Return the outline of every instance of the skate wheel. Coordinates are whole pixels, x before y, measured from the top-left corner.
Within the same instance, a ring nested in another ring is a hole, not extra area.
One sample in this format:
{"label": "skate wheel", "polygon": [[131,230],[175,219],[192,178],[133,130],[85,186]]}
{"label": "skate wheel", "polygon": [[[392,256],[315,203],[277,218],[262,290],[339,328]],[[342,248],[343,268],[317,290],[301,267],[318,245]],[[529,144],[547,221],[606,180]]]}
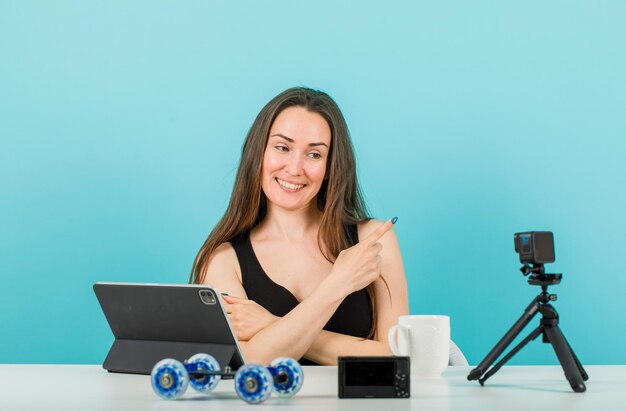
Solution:
{"label": "skate wheel", "polygon": [[188,372],[182,363],[174,359],[163,359],[154,366],[151,372],[151,382],[153,389],[157,395],[164,399],[170,400],[174,400],[183,395],[187,388],[189,380]]}
{"label": "skate wheel", "polygon": [[235,376],[235,390],[240,398],[250,404],[256,404],[264,401],[271,395],[273,378],[269,370],[263,366],[258,364],[247,364],[239,368]]}
{"label": "skate wheel", "polygon": [[[208,375],[194,376],[193,373],[189,376],[189,382],[192,388],[201,393],[209,393],[216,387],[221,379],[221,375]],[[187,364],[197,364],[198,368],[208,371],[220,371],[220,366],[216,359],[210,355],[202,353],[200,353],[193,356],[188,360]]]}
{"label": "skate wheel", "polygon": [[302,386],[304,378],[303,370],[300,364],[294,359],[287,357],[281,357],[276,359],[269,365],[269,369],[274,378],[274,392],[277,396],[286,397],[292,397],[299,391]]}

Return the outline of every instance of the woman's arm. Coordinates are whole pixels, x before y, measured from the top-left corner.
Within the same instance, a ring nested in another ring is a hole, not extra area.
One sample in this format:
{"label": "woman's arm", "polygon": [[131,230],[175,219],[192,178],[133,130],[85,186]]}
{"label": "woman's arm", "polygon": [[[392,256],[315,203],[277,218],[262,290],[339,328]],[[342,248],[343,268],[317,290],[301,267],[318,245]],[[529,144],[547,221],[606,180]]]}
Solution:
{"label": "woman's arm", "polygon": [[[377,241],[393,226],[389,220],[377,228],[362,242],[340,253],[330,273],[310,295],[284,317],[278,319],[254,335],[247,341],[240,344],[247,361],[268,363],[276,357],[284,355],[299,358],[303,356],[345,297],[351,293],[365,287],[379,277],[380,252],[383,246]],[[241,284],[241,277],[228,262],[236,262],[236,256],[231,246],[227,245],[216,253],[208,268],[205,282],[213,285],[220,290],[242,297],[247,297]]]}
{"label": "woman's arm", "polygon": [[242,284],[242,279],[239,265],[236,253],[234,249],[230,243],[223,243],[214,251],[206,270],[203,282],[204,284],[213,286],[218,292],[222,292],[237,296],[241,298],[247,298],[247,294]]}
{"label": "woman's arm", "polygon": [[309,350],[305,353],[304,357],[321,365],[337,365],[338,356],[387,356],[392,354],[387,344],[379,341],[366,339],[324,330],[322,330],[315,339]]}
{"label": "woman's arm", "polygon": [[[380,269],[381,277],[374,282],[374,291],[377,318],[375,335],[373,340],[366,340],[355,337],[322,330],[315,339],[306,353],[305,357],[319,364],[332,365],[337,363],[337,357],[344,355],[391,355],[387,340],[388,329],[397,322],[398,316],[409,314],[407,285],[397,237],[393,231],[388,231],[379,241],[382,245]],[[382,224],[380,221],[371,220],[359,228],[359,238],[365,238],[374,230]],[[386,281],[386,286],[382,279]]]}

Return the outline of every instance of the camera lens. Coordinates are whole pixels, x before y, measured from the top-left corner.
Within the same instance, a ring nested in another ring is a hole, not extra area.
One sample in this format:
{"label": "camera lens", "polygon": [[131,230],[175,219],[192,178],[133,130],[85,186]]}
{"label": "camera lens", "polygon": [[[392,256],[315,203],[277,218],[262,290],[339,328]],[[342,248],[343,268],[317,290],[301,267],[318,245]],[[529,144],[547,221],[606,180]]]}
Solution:
{"label": "camera lens", "polygon": [[209,290],[200,290],[199,292],[199,296],[203,304],[208,305],[212,305],[216,303],[216,300],[214,294]]}

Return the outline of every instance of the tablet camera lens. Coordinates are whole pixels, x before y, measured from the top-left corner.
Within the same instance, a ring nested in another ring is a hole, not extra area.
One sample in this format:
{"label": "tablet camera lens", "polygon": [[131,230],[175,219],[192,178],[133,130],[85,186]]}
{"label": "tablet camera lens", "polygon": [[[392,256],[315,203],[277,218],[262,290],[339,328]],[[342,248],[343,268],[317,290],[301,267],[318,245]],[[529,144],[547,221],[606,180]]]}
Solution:
{"label": "tablet camera lens", "polygon": [[199,290],[199,295],[202,302],[207,305],[212,305],[216,303],[216,301],[215,297],[211,291],[205,290],[201,290],[200,292]]}

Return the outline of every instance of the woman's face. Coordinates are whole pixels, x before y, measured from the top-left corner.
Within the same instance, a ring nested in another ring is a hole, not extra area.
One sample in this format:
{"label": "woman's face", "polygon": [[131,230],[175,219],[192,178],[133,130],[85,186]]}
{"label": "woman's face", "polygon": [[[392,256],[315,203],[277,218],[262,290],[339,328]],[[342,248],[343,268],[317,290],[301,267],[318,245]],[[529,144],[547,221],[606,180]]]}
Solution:
{"label": "woman's face", "polygon": [[282,208],[290,210],[296,210],[308,206],[316,197],[324,180],[331,141],[331,133],[329,125],[323,117],[317,113],[309,111],[302,107],[290,107],[280,112],[270,128],[269,136],[263,159],[261,184],[264,193],[269,201]]}

